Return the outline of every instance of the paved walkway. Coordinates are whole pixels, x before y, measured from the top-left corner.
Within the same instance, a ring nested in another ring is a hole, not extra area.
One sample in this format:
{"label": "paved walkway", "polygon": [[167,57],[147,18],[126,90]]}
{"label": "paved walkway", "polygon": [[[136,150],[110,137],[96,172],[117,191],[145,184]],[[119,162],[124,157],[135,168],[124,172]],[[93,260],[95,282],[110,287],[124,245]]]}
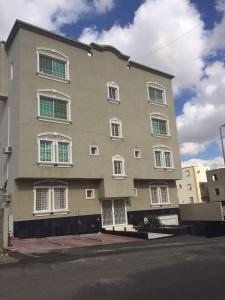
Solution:
{"label": "paved walkway", "polygon": [[12,247],[9,248],[9,250],[14,251],[25,254],[40,253],[58,250],[68,249],[82,247],[120,243],[131,242],[143,241],[144,240],[134,238],[105,234],[99,233],[94,234],[77,235],[63,236],[59,236],[42,238],[28,239],[16,239],[12,241]]}

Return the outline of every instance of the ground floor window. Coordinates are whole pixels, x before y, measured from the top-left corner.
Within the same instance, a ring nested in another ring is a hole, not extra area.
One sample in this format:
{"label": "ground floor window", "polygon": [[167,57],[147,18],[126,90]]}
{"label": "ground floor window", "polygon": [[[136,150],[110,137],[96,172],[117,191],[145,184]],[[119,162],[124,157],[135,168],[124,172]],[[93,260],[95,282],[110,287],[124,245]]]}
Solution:
{"label": "ground floor window", "polygon": [[67,186],[61,186],[55,185],[57,186],[35,186],[34,189],[34,214],[49,213],[54,213],[68,211],[68,190]]}
{"label": "ground floor window", "polygon": [[150,186],[150,193],[151,205],[159,205],[170,204],[168,188],[167,186]]}

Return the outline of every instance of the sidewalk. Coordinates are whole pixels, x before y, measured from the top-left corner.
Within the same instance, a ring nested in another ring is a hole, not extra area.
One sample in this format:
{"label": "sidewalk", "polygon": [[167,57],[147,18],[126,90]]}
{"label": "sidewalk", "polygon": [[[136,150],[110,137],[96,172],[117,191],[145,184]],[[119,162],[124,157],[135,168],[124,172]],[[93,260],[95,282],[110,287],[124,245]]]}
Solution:
{"label": "sidewalk", "polygon": [[6,251],[4,251],[1,247],[0,249],[0,265],[2,264],[6,264],[18,262],[19,261],[15,258],[8,255],[10,254]]}
{"label": "sidewalk", "polygon": [[92,246],[113,244],[133,242],[142,242],[142,240],[140,239],[128,237],[107,234],[99,233],[94,234],[73,235],[67,236],[58,236],[42,238],[24,239],[15,239],[11,241],[12,247],[8,247],[11,252],[18,252],[22,254],[37,254],[59,250],[62,250]]}

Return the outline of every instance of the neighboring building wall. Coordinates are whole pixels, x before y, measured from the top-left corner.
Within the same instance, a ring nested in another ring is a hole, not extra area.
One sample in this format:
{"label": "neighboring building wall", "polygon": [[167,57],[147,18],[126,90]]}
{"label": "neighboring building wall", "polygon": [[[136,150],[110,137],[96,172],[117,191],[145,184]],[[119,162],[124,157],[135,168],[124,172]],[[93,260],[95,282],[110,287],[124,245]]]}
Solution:
{"label": "neighboring building wall", "polygon": [[180,205],[180,217],[182,221],[224,221],[224,216],[221,203],[217,203],[213,202],[215,203],[198,203],[186,205]]}
{"label": "neighboring building wall", "polygon": [[204,197],[201,194],[200,183],[202,182],[206,182],[206,171],[209,169],[205,167],[190,166],[192,167],[186,167],[182,168],[182,176],[183,176],[182,180],[177,180],[176,185],[177,183],[177,193],[179,201],[180,204],[197,203],[198,203],[202,202]]}
{"label": "neighboring building wall", "polygon": [[208,187],[209,197],[210,202],[225,202],[225,168],[219,168],[221,169],[210,170],[206,172],[207,178]]}

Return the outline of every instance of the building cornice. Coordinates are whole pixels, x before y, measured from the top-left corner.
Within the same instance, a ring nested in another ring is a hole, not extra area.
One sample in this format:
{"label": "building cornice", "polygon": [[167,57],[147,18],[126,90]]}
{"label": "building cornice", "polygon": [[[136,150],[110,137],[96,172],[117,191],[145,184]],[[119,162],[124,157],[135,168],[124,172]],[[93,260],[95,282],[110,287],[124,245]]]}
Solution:
{"label": "building cornice", "polygon": [[69,38],[65,36],[58,34],[52,32],[44,29],[19,20],[16,21],[6,41],[5,46],[6,50],[9,50],[12,44],[15,37],[20,29],[22,29],[48,37],[70,45],[84,50],[88,52],[92,52],[92,49],[103,52],[107,51],[112,53],[120,59],[127,61],[128,65],[154,74],[170,79],[174,78],[174,76],[141,64],[134,61],[130,60],[130,57],[122,53],[114,47],[109,45],[101,45],[94,43],[92,43],[89,45],[83,43]]}

